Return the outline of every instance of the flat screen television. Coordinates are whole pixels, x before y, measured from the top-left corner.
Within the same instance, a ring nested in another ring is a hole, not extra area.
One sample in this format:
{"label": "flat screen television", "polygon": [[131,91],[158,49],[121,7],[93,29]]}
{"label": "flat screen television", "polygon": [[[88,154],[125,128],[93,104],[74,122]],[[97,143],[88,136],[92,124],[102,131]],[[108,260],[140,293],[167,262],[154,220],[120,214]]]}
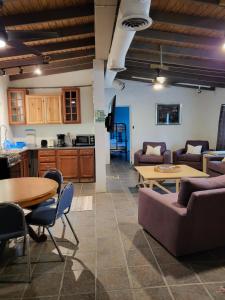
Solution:
{"label": "flat screen television", "polygon": [[106,127],[108,132],[112,132],[114,128],[115,116],[116,99],[116,96],[114,96],[109,105],[109,112],[106,118],[105,119],[105,127]]}

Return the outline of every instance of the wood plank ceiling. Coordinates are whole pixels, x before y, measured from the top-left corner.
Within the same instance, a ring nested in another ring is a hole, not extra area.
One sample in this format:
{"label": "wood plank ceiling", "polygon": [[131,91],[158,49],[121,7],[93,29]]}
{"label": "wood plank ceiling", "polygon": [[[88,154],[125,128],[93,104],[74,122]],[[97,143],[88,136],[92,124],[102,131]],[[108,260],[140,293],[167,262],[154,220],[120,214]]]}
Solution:
{"label": "wood plank ceiling", "polygon": [[[0,50],[0,68],[2,72],[10,75],[10,80],[22,79],[36,76],[33,72],[35,66],[40,65],[43,75],[61,73],[76,70],[87,69],[92,68],[92,61],[95,55],[94,20],[94,0],[53,0],[49,1],[43,0],[7,0],[3,2],[2,17],[2,21],[5,26],[7,31],[32,31],[35,36],[23,37],[19,39],[24,43],[17,46],[16,41],[13,43],[9,42],[6,48]],[[35,35],[38,32],[53,32],[57,36],[52,38],[45,37],[37,38]],[[44,65],[43,62],[50,61]]]}
{"label": "wood plank ceiling", "polygon": [[169,66],[168,70],[164,70],[160,71],[161,76],[166,76],[169,84],[175,84],[180,83],[202,85],[213,87],[225,87],[225,51],[221,48],[225,40],[225,0],[152,0],[150,15],[153,20],[152,26],[148,29],[143,31],[137,32],[126,57],[126,64],[127,70],[118,74],[116,78],[144,81],[149,81],[144,79],[137,79],[137,77],[148,78],[156,78],[157,70],[150,69],[150,63],[160,63],[160,45],[163,53],[163,64]]}

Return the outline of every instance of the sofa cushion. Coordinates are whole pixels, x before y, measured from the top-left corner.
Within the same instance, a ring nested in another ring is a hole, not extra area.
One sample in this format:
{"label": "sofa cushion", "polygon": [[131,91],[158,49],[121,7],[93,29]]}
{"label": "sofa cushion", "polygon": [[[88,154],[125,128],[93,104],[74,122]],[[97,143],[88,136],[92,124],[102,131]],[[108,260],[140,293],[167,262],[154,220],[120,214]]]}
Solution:
{"label": "sofa cushion", "polygon": [[201,154],[182,154],[178,156],[178,160],[181,161],[185,161],[196,162],[200,162],[201,160]]}
{"label": "sofa cushion", "polygon": [[163,163],[163,157],[162,155],[158,156],[160,155],[147,155],[143,154],[140,158],[139,162],[142,163]]}
{"label": "sofa cushion", "polygon": [[201,154],[202,146],[202,145],[195,146],[188,144],[187,145],[187,150],[186,154]]}
{"label": "sofa cushion", "polygon": [[148,144],[149,145],[153,147],[160,146],[161,146],[161,149],[160,150],[162,155],[166,150],[166,144],[163,142],[144,142],[143,145],[143,154],[145,154],[147,149]]}
{"label": "sofa cushion", "polygon": [[181,181],[180,191],[178,195],[178,203],[184,206],[187,206],[192,193],[198,191],[210,190],[214,189],[225,188],[225,175],[221,175],[221,176],[209,178],[182,178]]}
{"label": "sofa cushion", "polygon": [[146,155],[155,155],[160,156],[161,154],[161,146],[151,147],[153,146],[147,145]]}
{"label": "sofa cushion", "polygon": [[210,169],[216,172],[221,174],[225,174],[225,162],[217,161],[208,161],[208,166],[207,164],[208,169]]}

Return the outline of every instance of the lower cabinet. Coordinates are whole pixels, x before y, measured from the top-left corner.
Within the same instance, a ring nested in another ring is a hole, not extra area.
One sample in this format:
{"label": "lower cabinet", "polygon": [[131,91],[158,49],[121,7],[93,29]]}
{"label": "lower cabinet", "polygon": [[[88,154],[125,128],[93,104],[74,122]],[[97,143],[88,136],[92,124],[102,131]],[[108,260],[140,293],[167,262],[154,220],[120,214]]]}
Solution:
{"label": "lower cabinet", "polygon": [[64,179],[73,181],[78,182],[94,182],[95,180],[94,154],[94,149],[79,149],[51,150],[47,149],[38,151],[38,172],[39,176],[43,176],[46,171],[51,168],[57,168],[62,172]]}
{"label": "lower cabinet", "polygon": [[80,177],[81,181],[91,181],[91,180],[94,176],[94,149],[81,149],[80,152],[79,166],[80,168]]}
{"label": "lower cabinet", "polygon": [[62,173],[64,178],[67,179],[79,180],[79,155],[78,150],[58,150],[57,153],[57,167]]}
{"label": "lower cabinet", "polygon": [[21,176],[24,177],[29,177],[29,151],[26,151],[22,153],[21,156]]}

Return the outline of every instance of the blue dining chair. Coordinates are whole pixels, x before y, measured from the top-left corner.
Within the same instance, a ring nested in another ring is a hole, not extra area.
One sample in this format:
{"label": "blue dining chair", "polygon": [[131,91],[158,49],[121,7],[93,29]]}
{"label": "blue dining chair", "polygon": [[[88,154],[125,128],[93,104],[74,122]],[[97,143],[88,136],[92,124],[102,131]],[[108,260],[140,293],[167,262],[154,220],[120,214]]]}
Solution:
{"label": "blue dining chair", "polygon": [[0,241],[4,242],[9,240],[11,239],[15,239],[19,237],[23,237],[24,239],[24,244],[23,253],[25,256],[25,247],[27,250],[27,255],[28,277],[28,282],[31,282],[31,269],[30,252],[29,237],[28,230],[23,210],[18,205],[11,203],[0,203]]}
{"label": "blue dining chair", "polygon": [[57,205],[53,204],[42,206],[40,206],[30,212],[26,217],[27,224],[32,225],[41,226],[47,229],[48,232],[55,246],[62,261],[64,261],[64,258],[51,232],[50,228],[54,226],[57,219],[62,218],[64,215],[65,217],[78,245],[79,244],[79,240],[71,224],[67,215],[69,213],[74,193],[74,188],[72,183],[68,183],[63,189],[60,195],[58,200]]}

